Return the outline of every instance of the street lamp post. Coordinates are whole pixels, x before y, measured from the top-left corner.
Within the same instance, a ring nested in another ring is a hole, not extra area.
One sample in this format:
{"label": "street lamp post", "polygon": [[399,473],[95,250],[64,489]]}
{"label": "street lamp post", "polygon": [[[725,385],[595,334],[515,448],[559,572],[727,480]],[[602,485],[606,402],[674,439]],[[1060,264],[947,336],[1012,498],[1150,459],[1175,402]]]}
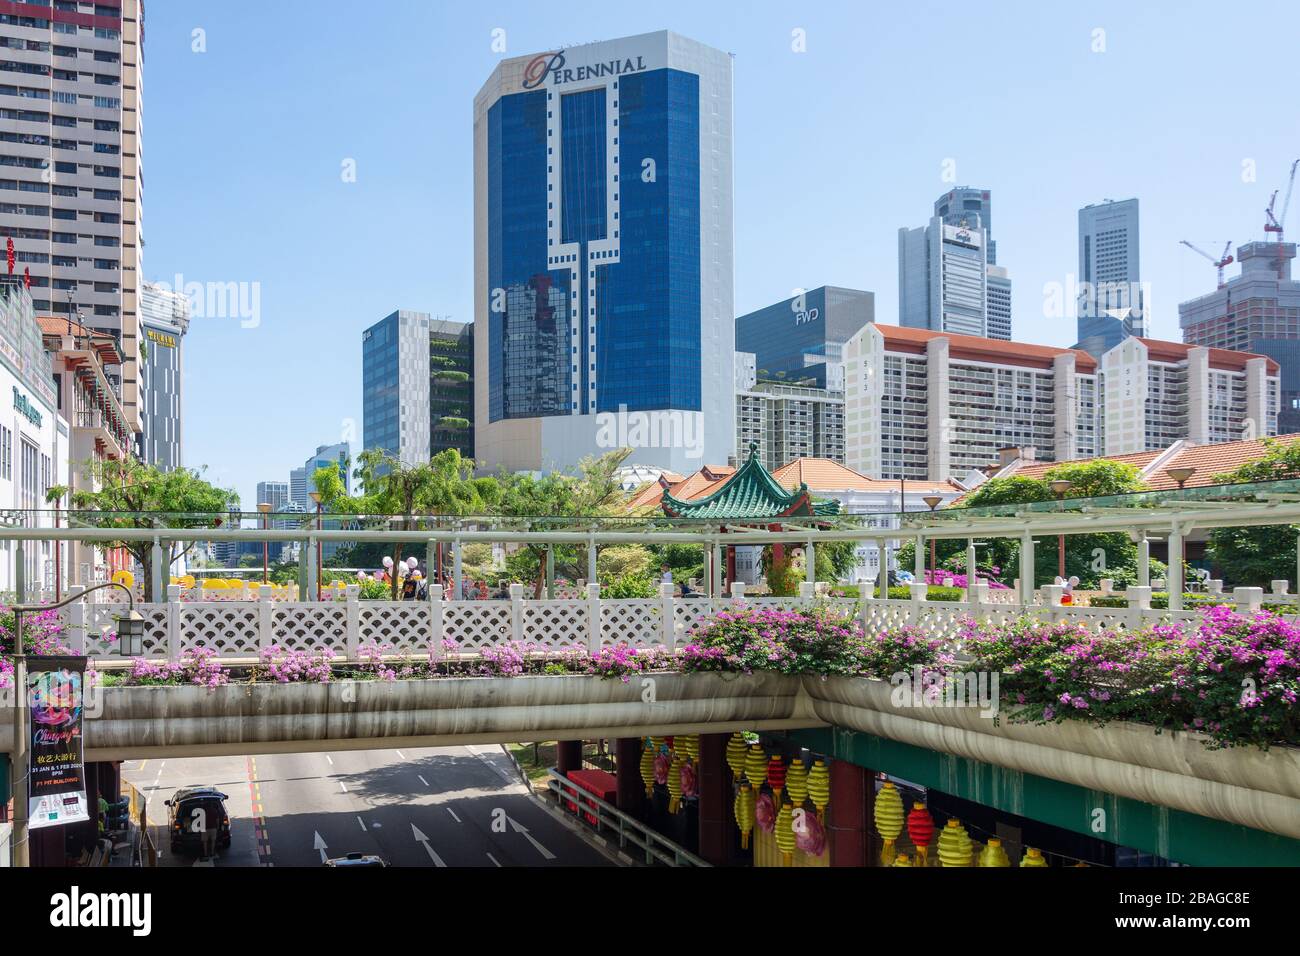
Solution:
{"label": "street lamp post", "polygon": [[144,619],[134,608],[134,592],[123,584],[110,581],[89,587],[80,593],[69,596],[52,604],[29,605],[15,604],[10,609],[14,615],[13,695],[14,713],[13,722],[14,746],[11,773],[11,794],[14,806],[13,823],[13,866],[30,867],[29,826],[29,797],[24,764],[27,751],[25,720],[27,706],[26,673],[26,659],[23,642],[23,614],[53,611],[77,600],[84,600],[90,593],[105,588],[118,588],[127,593],[128,615],[118,619],[119,652],[125,656],[139,656],[142,652]]}
{"label": "street lamp post", "polygon": [[[930,571],[931,583],[936,583],[936,547],[937,539],[932,536],[930,540]],[[942,501],[942,496],[936,495],[927,495],[923,497],[923,501],[929,506],[931,513],[935,511],[937,507]]]}
{"label": "street lamp post", "polygon": [[[269,583],[269,542],[264,536],[263,547],[263,584]],[[266,531],[269,527],[268,515],[271,509],[271,504],[266,502],[260,502],[257,507],[262,516],[262,529]]]}
{"label": "street lamp post", "polygon": [[[322,557],[322,541],[318,538],[316,543],[317,555],[316,567],[317,581],[317,602],[322,600],[321,578]],[[321,530],[322,524],[322,494],[317,491],[313,491],[308,494],[316,506],[316,514],[317,518],[316,525],[317,531]]]}
{"label": "street lamp post", "polygon": [[[1063,501],[1064,496],[1072,486],[1071,480],[1059,479],[1051,482],[1050,487],[1059,502]],[[1065,535],[1061,532],[1058,536],[1058,578],[1065,580]]]}
{"label": "street lamp post", "polygon": [[1184,490],[1185,482],[1191,478],[1196,471],[1195,467],[1176,467],[1167,469],[1166,473],[1178,484],[1179,490]]}

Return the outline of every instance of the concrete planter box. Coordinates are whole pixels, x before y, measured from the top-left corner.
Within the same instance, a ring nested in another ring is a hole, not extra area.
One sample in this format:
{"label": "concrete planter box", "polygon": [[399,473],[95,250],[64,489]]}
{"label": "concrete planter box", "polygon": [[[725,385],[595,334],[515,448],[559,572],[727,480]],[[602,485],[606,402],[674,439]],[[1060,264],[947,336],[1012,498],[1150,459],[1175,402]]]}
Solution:
{"label": "concrete planter box", "polygon": [[101,716],[86,721],[87,760],[109,760],[158,756],[325,751],[398,746],[423,746],[746,730],[819,727],[797,680],[779,675],[666,674],[635,676],[629,683],[585,675],[380,681],[340,681],[327,684],[235,684],[209,690],[198,686],[105,688]]}
{"label": "concrete planter box", "polygon": [[891,700],[892,685],[882,681],[835,677],[802,679],[814,712],[824,723],[975,760],[1300,839],[1300,749],[1294,747],[1207,749],[1200,734],[1157,732],[1148,725],[1115,722],[1102,727],[1077,722],[1039,726],[981,717],[977,707],[896,706]]}

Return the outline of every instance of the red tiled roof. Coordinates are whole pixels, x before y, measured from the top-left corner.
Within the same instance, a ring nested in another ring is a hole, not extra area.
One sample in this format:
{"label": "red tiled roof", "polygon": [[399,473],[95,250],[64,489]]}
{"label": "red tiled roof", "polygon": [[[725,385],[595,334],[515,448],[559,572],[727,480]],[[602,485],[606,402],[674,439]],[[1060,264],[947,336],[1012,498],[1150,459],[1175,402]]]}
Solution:
{"label": "red tiled roof", "polygon": [[916,328],[876,323],[873,327],[881,332],[890,351],[924,354],[926,345],[931,339],[944,338],[949,340],[950,358],[1050,369],[1056,356],[1064,354],[1074,355],[1078,372],[1091,373],[1097,369],[1097,362],[1089,353],[1080,350],[1038,345]]}
{"label": "red tiled roof", "polygon": [[[1169,469],[1188,467],[1196,469],[1183,486],[1187,488],[1202,487],[1221,483],[1216,476],[1230,472],[1243,464],[1262,458],[1267,451],[1266,440],[1289,446],[1300,441],[1300,432],[1271,438],[1186,446],[1161,463],[1154,471],[1148,471],[1167,449],[1122,455],[1100,456],[1096,459],[1078,459],[1066,462],[1036,462],[1019,464],[1000,475],[1042,479],[1047,471],[1060,465],[1101,459],[1131,464],[1138,467],[1147,490],[1159,491],[1176,489],[1179,485],[1169,474]],[[963,503],[964,496],[952,504],[959,505]]]}
{"label": "red tiled roof", "polygon": [[[1266,358],[1266,368],[1270,374],[1277,374],[1281,368],[1276,361],[1261,354],[1207,347],[1208,354],[1208,363],[1210,367],[1224,370],[1243,371],[1250,360],[1260,358]],[[1167,362],[1183,362],[1192,348],[1204,347],[1189,344],[1135,337],[1147,347],[1150,359]]]}
{"label": "red tiled roof", "polygon": [[[802,483],[815,492],[849,491],[897,491],[900,485],[899,481],[872,478],[829,459],[808,457],[797,459],[774,471],[772,476],[784,486],[791,489],[796,488]],[[903,483],[905,492],[944,494],[962,490],[960,486],[950,480],[933,482],[920,480],[908,480]]]}

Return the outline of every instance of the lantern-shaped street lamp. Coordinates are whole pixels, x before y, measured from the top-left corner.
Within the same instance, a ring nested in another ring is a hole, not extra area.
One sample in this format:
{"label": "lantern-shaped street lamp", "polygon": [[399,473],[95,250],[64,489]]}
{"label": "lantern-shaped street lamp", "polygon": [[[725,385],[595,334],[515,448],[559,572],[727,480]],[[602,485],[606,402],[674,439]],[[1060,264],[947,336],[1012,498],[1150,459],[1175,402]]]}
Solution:
{"label": "lantern-shaped street lamp", "polygon": [[118,639],[118,652],[121,657],[141,657],[143,653],[144,617],[138,612],[131,608],[126,615],[115,617]]}
{"label": "lantern-shaped street lamp", "polygon": [[1166,473],[1178,484],[1179,490],[1183,490],[1186,482],[1194,475],[1197,469],[1193,467],[1175,467],[1166,469]]}

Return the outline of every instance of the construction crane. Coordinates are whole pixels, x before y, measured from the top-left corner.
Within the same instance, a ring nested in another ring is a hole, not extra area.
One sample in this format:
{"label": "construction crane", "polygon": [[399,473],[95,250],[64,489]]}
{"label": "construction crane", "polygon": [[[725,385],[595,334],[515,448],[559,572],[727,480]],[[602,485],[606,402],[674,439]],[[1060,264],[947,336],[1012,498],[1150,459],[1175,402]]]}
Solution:
{"label": "construction crane", "polygon": [[1216,258],[1186,240],[1181,240],[1181,243],[1211,262],[1217,268],[1217,288],[1225,287],[1224,272],[1225,267],[1234,261],[1234,257],[1228,253],[1231,247],[1231,239],[1226,243],[1220,257]]}
{"label": "construction crane", "polygon": [[1291,165],[1287,189],[1279,216],[1274,216],[1274,207],[1279,190],[1274,190],[1269,205],[1266,210],[1267,221],[1264,230],[1266,234],[1271,232],[1277,234],[1276,242],[1281,243],[1284,239],[1283,233],[1285,220],[1292,195],[1297,169],[1300,164],[1300,158]]}

